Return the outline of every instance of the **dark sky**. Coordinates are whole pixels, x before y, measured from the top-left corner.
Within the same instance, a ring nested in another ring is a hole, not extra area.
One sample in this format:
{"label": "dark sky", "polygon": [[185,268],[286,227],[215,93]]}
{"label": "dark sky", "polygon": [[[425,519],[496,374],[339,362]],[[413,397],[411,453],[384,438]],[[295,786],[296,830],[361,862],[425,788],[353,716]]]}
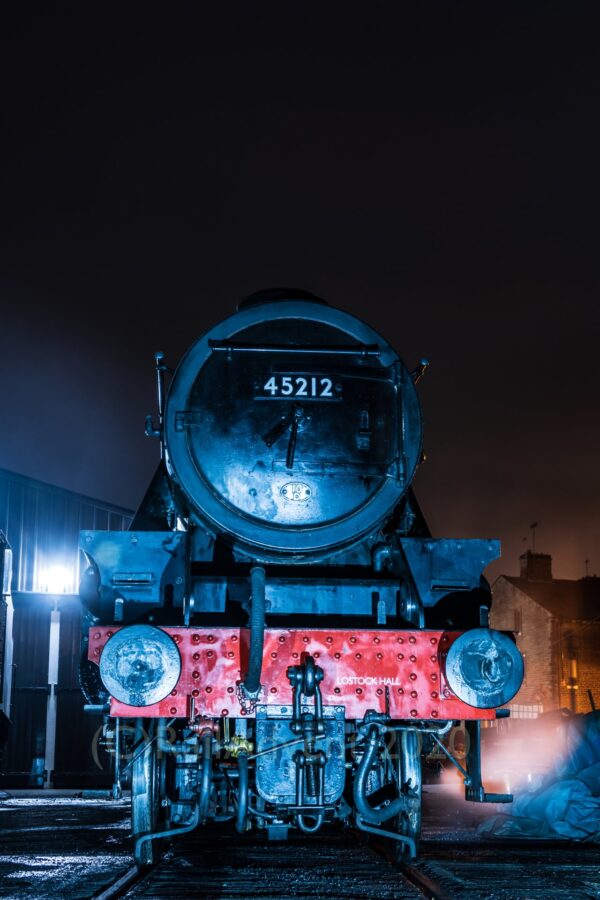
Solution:
{"label": "dark sky", "polygon": [[581,577],[585,558],[600,573],[599,268],[600,62],[596,3],[371,3],[290,3],[48,5],[2,22],[1,39],[0,365],[2,370],[0,466],[128,506],[136,506],[156,463],[157,445],[143,436],[144,416],[154,410],[153,351],[163,349],[172,365],[206,327],[232,310],[240,298],[264,286],[300,286],[369,321],[393,343],[411,368],[422,355],[433,363],[421,386],[428,460],[414,484],[433,531],[440,536],[501,537],[506,555],[495,571],[515,572],[529,523],[539,519],[538,548],[552,552],[558,577]]}

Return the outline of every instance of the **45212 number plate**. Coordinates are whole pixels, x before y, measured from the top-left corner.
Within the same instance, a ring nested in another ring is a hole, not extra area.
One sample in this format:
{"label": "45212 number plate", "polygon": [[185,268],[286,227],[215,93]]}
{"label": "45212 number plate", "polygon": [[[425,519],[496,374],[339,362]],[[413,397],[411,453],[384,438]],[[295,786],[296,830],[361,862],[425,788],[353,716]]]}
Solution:
{"label": "45212 number plate", "polygon": [[342,385],[339,379],[322,373],[287,373],[274,373],[264,375],[255,381],[255,398],[260,399],[287,399],[291,398],[308,401],[338,401],[342,399]]}

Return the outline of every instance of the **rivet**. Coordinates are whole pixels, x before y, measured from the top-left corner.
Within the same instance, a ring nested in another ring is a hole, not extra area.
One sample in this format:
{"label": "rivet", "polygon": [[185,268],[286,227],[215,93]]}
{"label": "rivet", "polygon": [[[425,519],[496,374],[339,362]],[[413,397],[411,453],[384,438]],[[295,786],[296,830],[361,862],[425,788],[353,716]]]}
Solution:
{"label": "rivet", "polygon": [[233,658],[235,654],[234,653],[233,651],[228,651],[227,656],[229,658]]}
{"label": "rivet", "polygon": [[438,692],[436,691],[432,691],[431,694],[432,699],[437,699],[438,697]]}
{"label": "rivet", "polygon": [[214,642],[215,640],[214,636],[211,634],[212,635],[208,635],[207,640],[210,643]]}
{"label": "rivet", "polygon": [[192,642],[196,644],[199,643],[200,639],[200,635],[195,633],[195,634],[192,635]]}
{"label": "rivet", "polygon": [[170,710],[171,715],[175,715],[177,712],[177,707],[171,707]]}
{"label": "rivet", "polygon": [[437,643],[437,638],[433,637],[431,639],[430,637],[430,642],[433,646],[434,645]]}
{"label": "rivet", "polygon": [[339,694],[341,693],[341,689],[339,687],[335,687],[334,689],[334,693]]}
{"label": "rivet", "polygon": [[194,689],[192,692],[192,696],[194,697],[198,697],[199,695],[199,691],[198,689]]}
{"label": "rivet", "polygon": [[94,650],[94,655],[99,656],[100,654],[100,650],[101,649],[97,648],[95,649]]}
{"label": "rivet", "polygon": [[212,658],[214,656],[214,652],[210,650],[206,654],[208,658]]}
{"label": "rivet", "polygon": [[231,641],[234,642],[234,643],[238,641],[238,636],[234,635],[231,637]]}
{"label": "rivet", "polygon": [[106,632],[106,636],[109,638],[113,636],[113,631],[111,630]]}
{"label": "rivet", "polygon": [[413,690],[412,692],[411,690],[411,696],[414,700],[418,695],[417,691]]}
{"label": "rivet", "polygon": [[412,634],[409,638],[409,642],[412,644],[416,643],[416,637],[413,635]]}
{"label": "rivet", "polygon": [[409,675],[411,681],[415,681],[417,679],[417,675],[415,673],[411,673],[410,676]]}
{"label": "rivet", "polygon": [[433,655],[430,658],[431,662],[436,663],[437,661],[437,656]]}
{"label": "rivet", "polygon": [[402,644],[404,641],[403,637],[398,637],[396,642]]}
{"label": "rivet", "polygon": [[362,654],[358,652],[355,654],[355,658],[357,659],[361,659],[362,658]]}
{"label": "rivet", "polygon": [[305,635],[302,639],[304,643],[308,643],[310,639],[309,638],[309,637]]}
{"label": "rivet", "polygon": [[271,654],[271,658],[274,659],[276,659],[278,654],[276,653],[278,652],[272,652]]}
{"label": "rivet", "polygon": [[412,709],[410,712],[411,717],[416,717],[417,715],[417,711],[416,709]]}
{"label": "rivet", "polygon": [[404,692],[403,688],[401,687],[400,686],[397,690],[398,694],[402,695]]}
{"label": "rivet", "polygon": [[282,635],[281,637],[280,635],[278,639],[279,643],[284,643],[286,639],[285,636]]}
{"label": "rivet", "polygon": [[404,659],[404,654],[402,653],[398,653],[397,655],[397,659],[402,660]]}
{"label": "rivet", "polygon": [[362,694],[362,688],[358,687],[357,689],[356,687],[356,694]]}
{"label": "rivet", "polygon": [[176,696],[177,694],[177,689],[173,689],[171,692],[171,696]]}
{"label": "rivet", "polygon": [[96,640],[100,639],[101,635],[101,633],[100,632],[96,632],[93,636],[95,640]]}
{"label": "rivet", "polygon": [[432,710],[431,713],[431,715],[433,718],[437,718],[438,716],[438,711],[436,710]]}
{"label": "rivet", "polygon": [[350,643],[352,643],[352,644],[356,643],[356,637],[350,637]]}
{"label": "rivet", "polygon": [[229,712],[229,710],[227,709],[222,709],[221,712],[221,716],[224,717],[228,716]]}
{"label": "rivet", "polygon": [[292,654],[292,658],[297,659],[299,655],[297,652],[293,652]]}
{"label": "rivet", "polygon": [[375,644],[379,644],[380,642],[380,638],[376,636],[377,637],[374,637],[373,641]]}
{"label": "rivet", "polygon": [[376,656],[376,658],[380,660],[383,659],[383,654],[381,653],[377,653]]}
{"label": "rivet", "polygon": [[196,679],[199,678],[200,674],[198,670],[194,670],[192,673],[192,678]]}
{"label": "rivet", "polygon": [[234,688],[230,686],[230,687],[227,688],[227,692],[230,694],[234,692]]}
{"label": "rivet", "polygon": [[172,636],[173,641],[177,644],[179,644],[181,641],[181,636],[178,634],[176,634]]}
{"label": "rivet", "polygon": [[378,696],[383,694],[383,690],[380,688],[378,688],[376,692]]}
{"label": "rivet", "polygon": [[326,642],[329,644],[333,643],[333,638],[330,636],[329,635],[326,639]]}
{"label": "rivet", "polygon": [[271,687],[270,689],[270,693],[274,694],[277,693],[277,688],[275,687]]}
{"label": "rivet", "polygon": [[192,659],[196,661],[200,659],[200,654],[199,652],[195,652],[192,656]]}
{"label": "rivet", "polygon": [[431,680],[435,682],[435,680],[436,682],[438,677],[436,673],[431,673],[431,677],[430,675]]}
{"label": "rivet", "polygon": [[416,657],[413,653],[409,658],[412,663],[416,662]]}
{"label": "rivet", "polygon": [[335,659],[339,659],[341,658],[341,654],[338,652],[337,651],[334,655]]}
{"label": "rivet", "polygon": [[207,686],[205,689],[207,693],[211,693],[212,692],[212,688],[211,686]]}

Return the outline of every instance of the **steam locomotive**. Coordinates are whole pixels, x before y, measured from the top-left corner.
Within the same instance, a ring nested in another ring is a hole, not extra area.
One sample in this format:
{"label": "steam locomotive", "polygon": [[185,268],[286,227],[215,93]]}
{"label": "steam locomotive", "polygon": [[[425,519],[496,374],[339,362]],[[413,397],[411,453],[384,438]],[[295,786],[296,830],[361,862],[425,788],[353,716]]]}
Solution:
{"label": "steam locomotive", "polygon": [[277,290],[251,296],[193,344],[173,373],[156,354],[158,421],[146,419],[146,432],[160,441],[160,465],[128,532],[83,531],[80,545],[86,559],[80,592],[87,616],[80,681],[89,709],[105,713],[105,735],[115,750],[118,783],[127,768],[131,775],[132,825],[137,863],[151,864],[163,841],[214,821],[230,820],[240,833],[258,827],[273,839],[284,838],[290,828],[312,833],[336,819],[385,838],[400,856],[417,854],[421,815],[421,754],[459,720],[465,720],[470,740],[464,779],[468,800],[508,802],[511,796],[486,794],[480,775],[480,722],[501,716],[523,680],[523,662],[511,635],[488,629],[491,592],[481,572],[500,554],[498,541],[433,539],[410,486],[422,458],[422,419],[415,385],[427,362],[410,373],[390,344],[365,323],[303,291]]}

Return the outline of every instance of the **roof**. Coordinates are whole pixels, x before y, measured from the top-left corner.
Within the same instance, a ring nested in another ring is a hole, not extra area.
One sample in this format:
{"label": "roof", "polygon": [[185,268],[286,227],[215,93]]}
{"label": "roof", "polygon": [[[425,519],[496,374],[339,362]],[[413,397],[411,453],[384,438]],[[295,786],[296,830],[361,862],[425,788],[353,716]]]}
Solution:
{"label": "roof", "polygon": [[520,577],[500,576],[526,594],[555,617],[563,619],[583,619],[587,620],[600,618],[600,577],[588,577],[578,580],[555,579],[542,581],[535,581]]}

